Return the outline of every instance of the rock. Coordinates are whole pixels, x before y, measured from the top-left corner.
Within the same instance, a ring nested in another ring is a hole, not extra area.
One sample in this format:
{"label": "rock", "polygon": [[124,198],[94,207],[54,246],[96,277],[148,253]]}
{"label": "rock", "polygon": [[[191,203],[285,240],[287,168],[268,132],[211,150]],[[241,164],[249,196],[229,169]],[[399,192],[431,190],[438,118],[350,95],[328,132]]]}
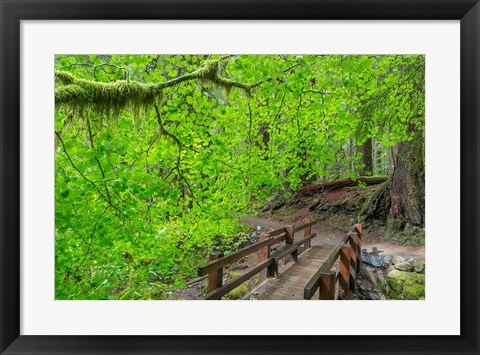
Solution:
{"label": "rock", "polygon": [[365,295],[365,299],[368,300],[379,300],[379,296],[375,293],[373,292],[369,292]]}
{"label": "rock", "polygon": [[372,285],[376,285],[377,275],[376,270],[378,269],[374,268],[370,268],[374,271],[371,271],[367,270],[368,268],[367,266],[366,270],[367,271],[365,277],[369,282]]}
{"label": "rock", "polygon": [[415,262],[415,259],[413,258],[408,258],[407,261],[408,262],[412,264],[412,266]]}
{"label": "rock", "polygon": [[383,264],[382,258],[380,256],[373,254],[362,254],[361,257],[362,261],[373,266],[378,267],[382,266]]}
{"label": "rock", "polygon": [[388,292],[388,299],[403,300],[418,300],[425,299],[425,274],[412,273],[398,270],[394,270],[389,273],[387,278]]}
{"label": "rock", "polygon": [[383,263],[387,266],[389,266],[392,262],[392,257],[390,256],[384,256],[383,259]]}
{"label": "rock", "polygon": [[395,269],[402,271],[413,271],[414,269],[413,265],[411,263],[407,262],[403,262],[394,265]]}
{"label": "rock", "polygon": [[417,273],[424,273],[425,271],[425,261],[423,260],[419,260],[415,262],[414,268]]}
{"label": "rock", "polygon": [[394,255],[392,258],[392,261],[394,265],[408,261],[403,257],[398,255]]}

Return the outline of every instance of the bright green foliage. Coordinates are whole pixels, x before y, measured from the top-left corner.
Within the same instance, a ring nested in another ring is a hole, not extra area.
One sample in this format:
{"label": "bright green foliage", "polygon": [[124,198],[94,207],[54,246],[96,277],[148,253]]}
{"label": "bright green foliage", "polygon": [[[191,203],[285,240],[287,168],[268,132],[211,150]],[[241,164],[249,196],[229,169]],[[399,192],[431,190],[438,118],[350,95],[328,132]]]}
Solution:
{"label": "bright green foliage", "polygon": [[258,207],[283,190],[294,191],[305,181],[313,182],[355,175],[361,156],[350,148],[372,136],[379,148],[384,171],[388,165],[387,147],[399,141],[411,140],[408,128],[414,124],[419,135],[424,133],[424,56],[357,56],[273,55],[269,56],[139,55],[105,55],[73,56],[57,55],[56,60],[56,106],[55,121],[56,143],[55,167],[56,189],[56,299],[162,299],[167,297],[169,288],[183,286],[212,251],[219,250],[229,253],[241,246],[237,237],[242,231],[237,220],[248,213],[254,214]]}

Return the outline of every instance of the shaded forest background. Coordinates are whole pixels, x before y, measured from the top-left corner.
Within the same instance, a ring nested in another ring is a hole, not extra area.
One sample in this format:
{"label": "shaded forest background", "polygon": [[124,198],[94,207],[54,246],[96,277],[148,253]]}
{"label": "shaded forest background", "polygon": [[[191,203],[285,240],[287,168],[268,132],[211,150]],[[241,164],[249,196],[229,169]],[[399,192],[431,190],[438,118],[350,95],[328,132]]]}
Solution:
{"label": "shaded forest background", "polygon": [[56,299],[162,299],[167,289],[183,287],[212,251],[232,252],[249,241],[251,231],[238,222],[242,217],[278,208],[303,187],[349,178],[364,187],[361,176],[386,176],[385,180],[369,197],[358,212],[358,221],[366,223],[374,219],[386,225],[385,237],[405,244],[422,244],[424,239],[424,134],[425,120],[424,83],[425,67],[424,56],[410,55],[380,56],[330,55],[56,55],[55,60],[55,182],[55,257]]}

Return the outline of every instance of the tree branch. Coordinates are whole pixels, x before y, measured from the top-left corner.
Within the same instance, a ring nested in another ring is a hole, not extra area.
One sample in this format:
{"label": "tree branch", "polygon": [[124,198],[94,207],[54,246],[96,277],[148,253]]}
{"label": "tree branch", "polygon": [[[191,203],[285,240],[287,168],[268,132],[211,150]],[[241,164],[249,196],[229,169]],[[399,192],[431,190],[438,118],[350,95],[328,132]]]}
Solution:
{"label": "tree branch", "polygon": [[66,156],[70,162],[72,167],[79,173],[82,178],[92,185],[103,198],[108,202],[110,206],[117,210],[122,215],[124,214],[123,213],[119,208],[114,205],[110,199],[106,197],[93,181],[88,178],[78,169],[73,161],[67,151],[63,140],[60,135],[56,131],[55,133],[57,137],[60,141]]}

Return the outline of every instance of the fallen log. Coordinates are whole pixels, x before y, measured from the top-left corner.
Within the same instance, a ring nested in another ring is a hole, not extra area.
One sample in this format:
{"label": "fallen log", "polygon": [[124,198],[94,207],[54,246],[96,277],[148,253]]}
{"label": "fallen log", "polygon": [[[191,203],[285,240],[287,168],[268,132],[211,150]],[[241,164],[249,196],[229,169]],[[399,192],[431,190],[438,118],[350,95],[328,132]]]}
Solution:
{"label": "fallen log", "polygon": [[358,186],[359,182],[361,182],[368,186],[371,185],[376,185],[387,181],[388,177],[386,176],[376,176],[372,177],[359,177],[354,180],[350,178],[342,180],[333,181],[317,185],[305,186],[298,189],[296,193],[304,193],[322,191],[328,191],[340,189],[348,187]]}

